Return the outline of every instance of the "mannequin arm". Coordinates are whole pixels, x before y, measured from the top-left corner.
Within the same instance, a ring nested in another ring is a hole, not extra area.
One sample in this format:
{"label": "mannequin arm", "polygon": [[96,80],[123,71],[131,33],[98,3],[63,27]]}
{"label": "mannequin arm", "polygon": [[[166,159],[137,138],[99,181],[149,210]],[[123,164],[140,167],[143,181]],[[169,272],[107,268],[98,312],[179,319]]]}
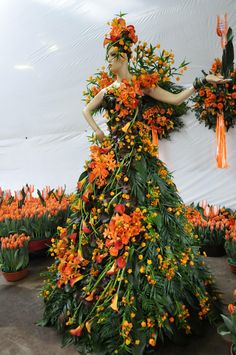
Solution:
{"label": "mannequin arm", "polygon": [[[175,105],[179,105],[185,101],[187,99],[195,92],[195,88],[192,86],[188,88],[177,94],[170,93],[170,92],[165,90],[158,86],[154,88],[148,88],[144,90],[143,89],[144,93],[157,100],[160,101],[170,104]],[[232,79],[224,79],[223,76],[219,75],[214,75],[210,74],[206,76],[206,78],[207,82],[211,84],[215,87],[219,84],[224,84],[228,82],[232,81]]]}
{"label": "mannequin arm", "polygon": [[92,116],[92,111],[101,105],[103,99],[104,93],[104,89],[102,89],[89,103],[82,111],[84,116],[88,123],[95,132],[97,131],[101,131],[100,129],[94,120]]}
{"label": "mannequin arm", "polygon": [[168,91],[163,89],[159,86],[158,86],[154,88],[147,88],[144,90],[144,94],[148,95],[153,98],[159,101],[174,105],[179,105],[182,103],[192,95],[195,91],[194,87],[192,86],[188,88],[177,94],[174,94]]}

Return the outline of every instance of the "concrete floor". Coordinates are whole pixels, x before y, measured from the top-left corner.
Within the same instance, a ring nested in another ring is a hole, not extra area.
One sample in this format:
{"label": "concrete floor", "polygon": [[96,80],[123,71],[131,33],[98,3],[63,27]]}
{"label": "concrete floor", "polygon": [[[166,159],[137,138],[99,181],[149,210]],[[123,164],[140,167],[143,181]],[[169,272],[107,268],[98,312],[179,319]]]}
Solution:
{"label": "concrete floor", "polygon": [[[23,280],[13,283],[7,283],[1,274],[0,277],[0,355],[67,355],[78,354],[73,347],[65,348],[61,348],[61,340],[54,329],[50,328],[44,328],[34,325],[41,318],[43,307],[42,300],[38,297],[40,286],[42,282],[39,274],[51,263],[51,259],[47,256],[42,254],[31,257],[29,275]],[[161,346],[155,354],[158,355],[229,355],[230,343],[217,334],[215,329],[206,326],[203,337],[194,337],[190,338],[185,346],[179,346],[172,344]],[[226,304],[233,301],[233,291],[236,286],[236,275],[232,274],[227,265],[226,257],[218,258],[207,258],[207,263],[216,278],[218,288],[223,292],[223,299]]]}

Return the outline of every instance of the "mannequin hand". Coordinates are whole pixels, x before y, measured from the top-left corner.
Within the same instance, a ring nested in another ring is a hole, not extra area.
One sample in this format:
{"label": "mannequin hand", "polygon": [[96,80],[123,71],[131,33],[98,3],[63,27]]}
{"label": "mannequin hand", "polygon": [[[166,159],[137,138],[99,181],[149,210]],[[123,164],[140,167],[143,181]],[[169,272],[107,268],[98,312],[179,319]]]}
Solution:
{"label": "mannequin hand", "polygon": [[103,131],[99,129],[98,129],[95,131],[96,135],[96,136],[100,143],[102,143],[105,136]]}
{"label": "mannequin hand", "polygon": [[215,76],[217,75],[210,74],[206,76],[205,79],[216,88],[217,86],[217,84],[224,84],[228,82],[232,81],[232,79],[223,79],[223,76],[219,75]]}

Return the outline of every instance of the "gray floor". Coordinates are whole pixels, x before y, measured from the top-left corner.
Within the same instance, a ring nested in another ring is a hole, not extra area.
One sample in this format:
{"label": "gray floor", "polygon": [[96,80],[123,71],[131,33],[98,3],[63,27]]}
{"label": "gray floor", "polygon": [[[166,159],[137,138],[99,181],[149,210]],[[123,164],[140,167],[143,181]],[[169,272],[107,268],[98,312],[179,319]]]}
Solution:
{"label": "gray floor", "polygon": [[[0,355],[67,355],[78,354],[73,347],[65,348],[61,348],[60,338],[56,333],[54,329],[38,327],[34,323],[41,318],[43,308],[42,301],[38,296],[41,283],[40,272],[44,270],[46,266],[50,264],[50,258],[40,255],[31,259],[31,267],[28,277],[15,283],[8,283],[0,274]],[[185,346],[180,346],[169,344],[164,347],[162,345],[156,353],[158,355],[229,355],[230,343],[217,334],[215,329],[207,327],[202,337],[192,337]],[[232,293],[236,285],[236,275],[232,274],[228,267],[225,256],[218,258],[207,258],[207,262],[216,278],[217,286],[224,292],[223,297],[225,304],[233,301]]]}

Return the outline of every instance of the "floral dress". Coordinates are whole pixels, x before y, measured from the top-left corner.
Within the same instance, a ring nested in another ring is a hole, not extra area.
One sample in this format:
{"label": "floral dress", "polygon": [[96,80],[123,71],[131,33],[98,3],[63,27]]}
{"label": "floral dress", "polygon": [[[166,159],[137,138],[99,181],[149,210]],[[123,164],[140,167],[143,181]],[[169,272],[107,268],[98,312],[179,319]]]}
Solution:
{"label": "floral dress", "polygon": [[107,124],[109,133],[102,143],[93,144],[90,148],[92,157],[85,164],[85,170],[79,178],[76,192],[71,201],[71,214],[66,226],[58,228],[59,236],[53,240],[51,252],[55,257],[55,261],[46,274],[46,280],[42,291],[45,305],[45,310],[41,324],[55,326],[63,336],[63,344],[74,344],[81,353],[91,352],[105,354],[143,354],[146,348],[153,347],[165,338],[175,339],[176,335],[194,333],[204,319],[214,321],[218,314],[217,308],[218,302],[212,278],[199,254],[192,228],[185,215],[185,207],[178,193],[172,177],[164,163],[157,156],[157,147],[155,143],[155,135],[144,114],[147,98],[142,91],[146,87],[151,87],[155,80],[154,76],[133,77],[131,81],[123,80],[120,85],[112,85],[105,91],[102,105],[106,112]]}

